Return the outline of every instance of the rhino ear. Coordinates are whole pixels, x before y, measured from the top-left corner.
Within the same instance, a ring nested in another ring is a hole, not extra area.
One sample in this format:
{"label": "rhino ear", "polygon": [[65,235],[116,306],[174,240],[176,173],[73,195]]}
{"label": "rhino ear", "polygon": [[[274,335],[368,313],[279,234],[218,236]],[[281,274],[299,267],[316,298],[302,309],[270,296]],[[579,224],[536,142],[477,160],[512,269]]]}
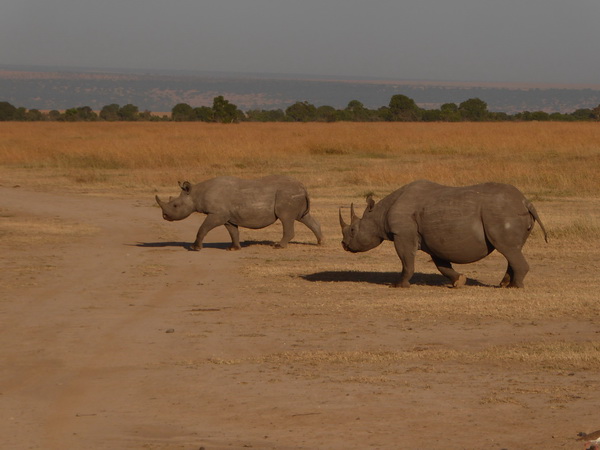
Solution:
{"label": "rhino ear", "polygon": [[373,195],[369,195],[366,200],[367,204],[367,207],[365,212],[370,212],[373,208],[375,206],[375,202],[372,196]]}
{"label": "rhino ear", "polygon": [[182,182],[178,182],[181,189],[185,192],[189,194],[192,186],[190,182],[189,181],[186,181]]}

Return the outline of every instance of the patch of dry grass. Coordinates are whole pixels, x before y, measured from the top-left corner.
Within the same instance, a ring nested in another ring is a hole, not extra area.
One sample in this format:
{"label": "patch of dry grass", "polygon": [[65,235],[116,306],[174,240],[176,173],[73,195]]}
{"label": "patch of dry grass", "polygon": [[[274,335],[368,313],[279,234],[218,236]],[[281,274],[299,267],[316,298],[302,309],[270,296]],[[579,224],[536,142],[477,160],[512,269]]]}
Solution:
{"label": "patch of dry grass", "polygon": [[[49,244],[55,244],[67,243],[75,239],[95,234],[98,229],[90,225],[79,223],[68,222],[56,219],[49,219],[41,220],[35,217],[23,216],[16,216],[0,208],[0,241],[4,249],[36,248]],[[54,270],[57,256],[51,257],[41,252],[32,258],[21,257],[13,252],[0,253],[0,264],[3,268],[0,274],[0,289],[34,285],[36,281],[36,275],[43,272]]]}
{"label": "patch of dry grass", "polygon": [[20,246],[25,244],[30,245],[38,245],[44,242],[56,242],[89,235],[96,233],[98,229],[90,225],[78,223],[70,223],[56,219],[40,221],[38,218],[2,216],[0,213],[0,236],[7,244]]}
{"label": "patch of dry grass", "polygon": [[207,363],[219,365],[264,364],[274,367],[307,366],[317,369],[322,366],[329,365],[378,367],[380,371],[385,367],[401,363],[438,362],[459,361],[473,363],[523,365],[530,369],[539,368],[561,371],[586,370],[600,370],[600,341],[566,342],[537,342],[488,347],[479,351],[469,351],[446,348],[424,348],[419,346],[401,351],[376,350],[334,351],[321,350],[309,351],[290,351],[268,354],[258,357],[235,359],[210,358],[205,361],[187,362],[188,366]]}
{"label": "patch of dry grass", "polygon": [[302,124],[280,123],[227,125],[190,123],[0,123],[0,167],[16,169],[26,169],[43,177],[63,177],[67,182],[108,187],[138,187],[176,186],[175,181],[182,179],[196,181],[223,174],[251,177],[275,173],[286,173],[298,177],[311,188],[339,187],[344,188],[355,186],[381,194],[415,179],[428,178],[442,183],[460,185],[492,180],[513,183],[529,194],[594,196],[600,192],[600,129],[592,123],[369,123]]}

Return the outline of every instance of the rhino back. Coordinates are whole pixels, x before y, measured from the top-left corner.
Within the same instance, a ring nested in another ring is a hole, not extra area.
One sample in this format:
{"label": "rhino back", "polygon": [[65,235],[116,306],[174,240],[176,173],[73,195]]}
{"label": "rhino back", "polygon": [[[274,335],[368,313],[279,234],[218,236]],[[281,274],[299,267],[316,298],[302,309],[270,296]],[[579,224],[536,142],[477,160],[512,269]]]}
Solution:
{"label": "rhino back", "polygon": [[226,176],[216,178],[197,184],[194,188],[194,195],[197,211],[207,214],[219,214],[226,215],[230,223],[247,228],[263,228],[273,223],[277,218],[275,212],[277,193],[283,188],[298,190],[303,187],[300,183],[288,177],[275,175],[253,180],[249,180]]}

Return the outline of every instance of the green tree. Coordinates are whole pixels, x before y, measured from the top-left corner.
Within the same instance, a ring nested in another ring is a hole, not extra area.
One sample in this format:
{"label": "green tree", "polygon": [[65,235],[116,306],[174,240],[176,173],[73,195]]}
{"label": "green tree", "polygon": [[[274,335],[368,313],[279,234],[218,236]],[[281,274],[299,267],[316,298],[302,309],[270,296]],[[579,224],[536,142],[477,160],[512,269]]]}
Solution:
{"label": "green tree", "polygon": [[440,109],[441,115],[441,120],[451,122],[460,121],[460,114],[458,110],[458,105],[454,103],[446,103],[441,105]]}
{"label": "green tree", "polygon": [[555,112],[550,114],[549,118],[553,121],[564,121],[562,122],[568,121],[572,121],[574,120],[572,116],[558,112]]}
{"label": "green tree", "polygon": [[336,122],[338,114],[336,109],[331,106],[324,105],[317,108],[316,113],[315,120],[322,122]]}
{"label": "green tree", "polygon": [[508,114],[504,112],[490,112],[488,115],[490,119],[490,120],[499,121],[509,121],[513,120],[513,117]]}
{"label": "green tree", "polygon": [[97,120],[98,116],[92,109],[91,107],[87,106],[81,106],[83,107],[70,108],[65,111],[64,118],[67,121],[72,121],[70,122],[79,121],[93,121]]}
{"label": "green tree", "polygon": [[46,116],[39,110],[37,109],[32,109],[28,110],[25,116],[25,120],[30,121],[42,121],[46,120]]}
{"label": "green tree", "polygon": [[17,108],[8,102],[2,101],[4,102],[0,102],[0,121],[7,121],[14,120],[17,110]]}
{"label": "green tree", "polygon": [[240,117],[237,106],[231,103],[222,96],[218,96],[213,99],[213,107],[214,121],[222,123],[231,123],[238,122]]}
{"label": "green tree", "polygon": [[390,108],[386,106],[381,106],[383,107],[378,108],[376,112],[376,117],[380,120],[387,121],[391,121],[393,120],[392,115]]}
{"label": "green tree", "polygon": [[285,120],[285,115],[284,111],[280,109],[274,110],[250,110],[246,112],[247,120],[254,122],[280,122]]}
{"label": "green tree", "polygon": [[316,117],[317,108],[313,105],[307,102],[308,101],[300,102],[298,101],[286,109],[286,118],[291,121],[298,122],[305,122],[314,121]]}
{"label": "green tree", "polygon": [[172,108],[172,119],[175,121],[190,121],[195,119],[194,109],[189,104],[185,103],[179,103]]}
{"label": "green tree", "polygon": [[463,119],[469,121],[485,121],[488,117],[487,103],[482,100],[478,98],[473,98],[465,101],[460,104],[458,108],[458,111]]}
{"label": "green tree", "polygon": [[138,120],[139,114],[139,108],[132,104],[127,104],[119,109],[118,115],[120,120],[127,121],[134,121]]}
{"label": "green tree", "polygon": [[421,119],[421,110],[417,105],[414,100],[404,95],[399,94],[392,96],[389,105],[390,120],[395,121],[417,121]]}
{"label": "green tree", "polygon": [[344,111],[344,116],[347,120],[363,122],[373,120],[373,116],[372,111],[365,107],[364,104],[357,100],[351,100],[348,104]]}
{"label": "green tree", "polygon": [[24,121],[27,120],[27,111],[25,107],[18,107],[16,110],[14,118],[14,120],[20,121]]}
{"label": "green tree", "polygon": [[574,111],[571,115],[575,120],[581,121],[585,121],[594,120],[595,118],[594,114],[592,110],[587,108],[581,108],[583,109],[578,109]]}
{"label": "green tree", "polygon": [[443,120],[442,116],[442,112],[438,109],[433,109],[431,110],[422,110],[421,116],[421,120],[425,122],[436,122],[441,121]]}
{"label": "green tree", "polygon": [[544,111],[535,111],[531,113],[531,120],[536,121],[548,121],[550,117],[548,113]]}
{"label": "green tree", "polygon": [[54,109],[54,110],[49,111],[48,115],[48,119],[52,121],[57,121],[61,120],[62,116],[62,115],[60,112],[60,111]]}
{"label": "green tree", "polygon": [[138,113],[137,120],[144,121],[157,121],[161,119],[157,116],[153,115],[151,111],[149,110],[145,110],[142,112]]}
{"label": "green tree", "polygon": [[103,107],[99,114],[100,119],[107,121],[115,121],[119,120],[119,112],[120,106],[117,104],[111,104]]}
{"label": "green tree", "polygon": [[78,120],[78,113],[77,108],[70,108],[66,110],[65,109],[64,118],[66,121],[73,122]]}
{"label": "green tree", "polygon": [[195,119],[204,122],[213,122],[214,120],[214,112],[212,108],[205,106],[200,106],[202,107],[197,107],[193,109]]}

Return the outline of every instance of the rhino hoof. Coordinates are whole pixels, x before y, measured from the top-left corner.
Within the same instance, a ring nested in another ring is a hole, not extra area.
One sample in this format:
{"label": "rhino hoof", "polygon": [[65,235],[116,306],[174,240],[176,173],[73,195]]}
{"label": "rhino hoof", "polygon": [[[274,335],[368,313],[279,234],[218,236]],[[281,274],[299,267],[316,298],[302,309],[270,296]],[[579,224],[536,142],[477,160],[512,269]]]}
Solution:
{"label": "rhino hoof", "polygon": [[459,277],[453,282],[453,286],[454,288],[458,288],[465,285],[467,280],[466,276],[462,274],[459,274]]}
{"label": "rhino hoof", "polygon": [[227,251],[237,251],[242,249],[240,248],[242,247],[238,246],[231,245],[231,246],[227,248]]}

